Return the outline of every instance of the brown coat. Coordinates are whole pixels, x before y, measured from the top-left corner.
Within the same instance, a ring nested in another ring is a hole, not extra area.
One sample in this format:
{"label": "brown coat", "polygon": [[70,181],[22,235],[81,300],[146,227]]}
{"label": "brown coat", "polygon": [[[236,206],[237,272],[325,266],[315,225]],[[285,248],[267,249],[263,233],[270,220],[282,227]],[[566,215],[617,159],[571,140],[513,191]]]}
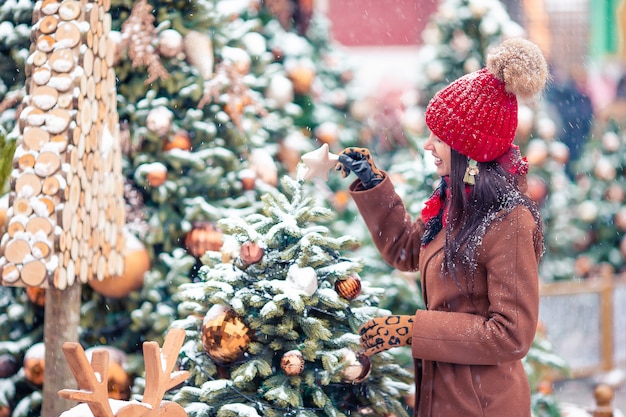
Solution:
{"label": "brown coat", "polygon": [[536,222],[528,209],[520,206],[504,217],[494,221],[484,237],[477,257],[478,265],[471,299],[463,293],[450,277],[442,273],[443,251],[445,232],[441,232],[422,249],[420,239],[425,227],[421,220],[412,221],[390,181],[386,179],[371,190],[359,190],[360,180],[355,181],[350,187],[350,192],[360,211],[378,249],[386,261],[394,267],[404,271],[419,270],[426,309],[416,311],[412,340],[412,352],[416,367],[416,396],[415,417],[527,417],[531,416],[529,382],[521,361],[531,346],[536,330],[539,303],[538,284],[538,264],[541,251],[540,238]]}

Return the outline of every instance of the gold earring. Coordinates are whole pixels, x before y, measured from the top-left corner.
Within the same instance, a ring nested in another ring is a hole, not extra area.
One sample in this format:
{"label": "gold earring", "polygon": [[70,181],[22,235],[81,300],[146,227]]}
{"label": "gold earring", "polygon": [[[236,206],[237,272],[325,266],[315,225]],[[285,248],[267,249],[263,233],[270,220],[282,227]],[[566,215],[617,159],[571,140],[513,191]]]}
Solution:
{"label": "gold earring", "polygon": [[469,159],[467,168],[466,169],[463,181],[467,184],[470,185],[475,185],[475,176],[479,173],[479,169],[475,160],[471,159]]}

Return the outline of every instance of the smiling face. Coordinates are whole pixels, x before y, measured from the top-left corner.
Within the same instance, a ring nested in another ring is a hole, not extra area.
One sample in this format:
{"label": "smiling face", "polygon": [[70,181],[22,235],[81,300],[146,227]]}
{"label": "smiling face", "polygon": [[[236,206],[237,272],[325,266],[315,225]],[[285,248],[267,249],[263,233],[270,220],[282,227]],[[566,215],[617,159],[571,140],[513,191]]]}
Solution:
{"label": "smiling face", "polygon": [[443,176],[450,175],[451,169],[451,147],[445,143],[432,133],[431,134],[424,144],[424,149],[431,152],[434,158],[434,162],[436,166],[436,171],[438,175]]}

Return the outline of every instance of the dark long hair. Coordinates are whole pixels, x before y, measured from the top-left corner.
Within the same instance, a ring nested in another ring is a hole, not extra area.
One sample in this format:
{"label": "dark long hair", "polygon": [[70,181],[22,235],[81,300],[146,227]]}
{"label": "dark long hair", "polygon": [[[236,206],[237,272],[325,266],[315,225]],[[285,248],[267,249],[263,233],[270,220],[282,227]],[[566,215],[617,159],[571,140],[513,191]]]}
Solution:
{"label": "dark long hair", "polygon": [[[543,236],[541,216],[535,202],[521,191],[518,182],[519,177],[504,170],[500,164],[494,161],[478,163],[479,173],[476,177],[475,186],[467,186],[463,181],[468,162],[467,157],[451,149],[450,198],[444,252],[444,271],[450,274],[458,285],[462,288],[460,278],[466,271],[470,272],[471,278],[465,287],[468,292],[473,291],[477,251],[487,230],[494,220],[504,216],[520,205],[527,207],[537,222],[539,232],[538,237]],[[543,241],[535,242],[543,248]]]}

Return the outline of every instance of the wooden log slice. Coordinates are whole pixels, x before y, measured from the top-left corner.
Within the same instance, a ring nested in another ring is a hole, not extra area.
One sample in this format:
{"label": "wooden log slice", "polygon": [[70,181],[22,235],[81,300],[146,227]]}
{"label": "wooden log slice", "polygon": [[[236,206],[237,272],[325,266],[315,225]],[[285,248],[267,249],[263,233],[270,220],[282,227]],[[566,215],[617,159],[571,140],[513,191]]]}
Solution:
{"label": "wooden log slice", "polygon": [[89,265],[90,264],[86,258],[81,258],[80,262],[79,277],[82,284],[87,283],[91,276],[90,272]]}
{"label": "wooden log slice", "polygon": [[20,276],[20,272],[17,266],[13,264],[6,264],[2,269],[2,279],[3,283],[13,284],[19,280]]}
{"label": "wooden log slice", "polygon": [[[48,54],[45,53],[37,50],[32,53],[30,59],[34,67],[40,67],[46,64],[48,60]],[[29,66],[26,67],[29,68]]]}
{"label": "wooden log slice", "polygon": [[70,258],[70,260],[66,268],[67,287],[68,286],[69,287],[73,285],[75,281],[76,276],[75,273],[75,264]]}
{"label": "wooden log slice", "polygon": [[24,126],[41,126],[45,123],[46,117],[46,113],[42,110],[32,106],[28,106],[22,113],[25,113],[20,115],[20,119],[23,119],[24,123]]}
{"label": "wooden log slice", "polygon": [[62,153],[66,151],[68,143],[68,136],[65,134],[58,134],[60,135],[55,135],[50,138],[50,143],[52,143],[55,145],[55,149],[59,152]]}
{"label": "wooden log slice", "polygon": [[50,141],[50,134],[45,130],[39,127],[33,126],[25,129],[22,136],[23,142],[29,150],[40,151],[43,145]]}
{"label": "wooden log slice", "polygon": [[76,65],[74,56],[71,50],[67,49],[56,49],[50,56],[49,62],[52,70],[61,73],[68,73],[72,71]]}
{"label": "wooden log slice", "polygon": [[69,206],[74,213],[77,211],[79,205],[81,192],[80,183],[79,177],[74,177],[72,181],[69,185],[69,193],[67,201],[69,204]]}
{"label": "wooden log slice", "polygon": [[56,42],[54,37],[50,35],[44,35],[39,37],[36,41],[36,46],[37,50],[42,51],[40,52],[48,53],[52,51]]}
{"label": "wooden log slice", "polygon": [[75,82],[73,77],[69,74],[65,73],[56,74],[51,77],[47,85],[54,88],[60,92],[65,92],[69,91],[73,87]]}
{"label": "wooden log slice", "polygon": [[20,277],[25,284],[30,287],[39,287],[44,284],[47,277],[47,270],[45,264],[40,260],[34,260],[27,263],[22,266],[21,273]]}
{"label": "wooden log slice", "polygon": [[48,177],[43,180],[42,188],[41,192],[45,195],[50,196],[55,196],[59,195],[62,190],[61,182],[58,176],[51,176],[53,177]]}
{"label": "wooden log slice", "polygon": [[[22,233],[25,229],[24,225],[21,221],[11,221],[8,226],[7,228],[7,232],[8,234],[11,238],[15,237],[18,233]],[[15,220],[15,218],[11,219]]]}
{"label": "wooden log slice", "polygon": [[47,236],[51,236],[53,229],[53,225],[49,219],[50,218],[34,216],[30,218],[25,227],[25,230],[30,233],[35,234],[43,233]]}
{"label": "wooden log slice", "polygon": [[12,204],[13,211],[13,215],[22,215],[28,217],[33,212],[33,208],[29,199],[22,197],[16,197]]}
{"label": "wooden log slice", "polygon": [[78,45],[82,37],[79,28],[74,22],[68,21],[66,22],[62,22],[58,27],[55,33],[56,41],[64,47],[69,48],[73,48]]}
{"label": "wooden log slice", "polygon": [[32,173],[22,173],[17,179],[15,185],[15,190],[17,195],[27,197],[35,196],[41,193],[42,185],[41,180],[36,174]]}
{"label": "wooden log slice", "polygon": [[92,124],[91,111],[91,103],[90,105],[91,100],[85,100],[81,109],[80,110],[80,117],[79,119],[80,123],[80,127],[82,131],[87,132],[91,129]]}
{"label": "wooden log slice", "polygon": [[31,103],[35,105],[38,108],[45,111],[52,109],[56,105],[58,96],[58,92],[55,88],[45,85],[47,86],[36,86],[31,92]]}
{"label": "wooden log slice", "polygon": [[93,52],[91,49],[87,48],[83,53],[80,58],[82,67],[85,72],[85,75],[88,79],[93,73]]}
{"label": "wooden log slice", "polygon": [[66,268],[60,266],[58,267],[57,267],[54,274],[53,283],[56,288],[60,290],[64,290],[67,286]]}
{"label": "wooden log slice", "polygon": [[43,259],[47,258],[50,254],[51,253],[51,249],[49,245],[45,242],[41,241],[38,241],[33,244],[32,251],[33,256],[37,259]]}
{"label": "wooden log slice", "polygon": [[5,248],[4,255],[8,262],[16,264],[21,264],[27,256],[31,255],[31,251],[30,246],[26,240],[17,238],[8,242]]}
{"label": "wooden log slice", "polygon": [[72,119],[70,112],[68,110],[60,108],[56,108],[48,111],[46,119],[46,127],[49,132],[53,134],[59,134],[67,129]]}
{"label": "wooden log slice", "polygon": [[44,34],[51,34],[55,32],[58,25],[58,18],[54,15],[48,15],[39,20],[38,30]]}
{"label": "wooden log slice", "polygon": [[80,16],[81,12],[81,7],[80,2],[71,0],[65,0],[61,5],[58,12],[61,19],[65,21],[71,21],[76,20]]}
{"label": "wooden log slice", "polygon": [[40,196],[39,201],[45,209],[48,215],[49,216],[50,216],[54,213],[56,206],[53,200],[48,197],[41,197]]}
{"label": "wooden log slice", "polygon": [[40,85],[46,85],[51,78],[52,74],[51,70],[49,68],[40,66],[35,68],[32,73],[31,79],[35,84]]}
{"label": "wooden log slice", "polygon": [[35,164],[34,169],[35,173],[41,177],[48,177],[53,175],[59,170],[61,166],[61,162],[60,157],[56,152],[45,151],[40,153]]}
{"label": "wooden log slice", "polygon": [[95,70],[96,66],[94,64],[94,74],[90,77],[88,77],[87,82],[86,97],[90,100],[94,100],[96,96],[96,81]]}
{"label": "wooden log slice", "polygon": [[34,167],[35,163],[35,156],[31,153],[25,153],[19,157],[17,163],[17,167],[22,171],[27,169],[30,168]]}
{"label": "wooden log slice", "polygon": [[52,15],[57,13],[59,9],[60,5],[60,3],[56,0],[44,0],[41,4],[40,10],[42,14],[47,15]]}

